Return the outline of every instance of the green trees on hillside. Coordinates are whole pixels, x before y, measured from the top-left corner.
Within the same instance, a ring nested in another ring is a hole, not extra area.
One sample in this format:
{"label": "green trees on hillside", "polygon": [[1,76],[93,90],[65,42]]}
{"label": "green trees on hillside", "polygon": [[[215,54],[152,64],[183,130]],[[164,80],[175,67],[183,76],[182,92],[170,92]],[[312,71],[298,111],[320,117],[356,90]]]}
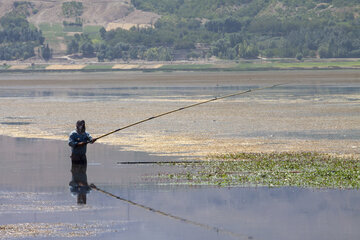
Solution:
{"label": "green trees on hillside", "polygon": [[47,46],[43,46],[39,48],[40,54],[44,60],[48,61],[52,56],[52,50],[50,49],[48,44],[45,45]]}
{"label": "green trees on hillside", "polygon": [[150,11],[158,13],[162,15],[175,15],[180,17],[189,18],[206,18],[210,19],[217,18],[223,18],[230,15],[228,13],[232,12],[232,8],[245,4],[251,4],[251,9],[256,11],[256,8],[253,6],[261,6],[263,2],[268,2],[268,0],[194,0],[131,0],[131,2],[136,8],[141,9],[146,11]]}
{"label": "green trees on hillside", "polygon": [[68,44],[68,53],[96,54],[100,61],[120,59],[172,60],[175,55],[189,56],[189,58],[214,56],[225,59],[254,58],[261,57],[275,57],[296,58],[300,60],[304,57],[360,57],[360,19],[352,8],[347,8],[340,11],[334,11],[333,6],[351,6],[355,9],[360,9],[360,2],[356,0],[350,0],[343,5],[337,0],[309,0],[303,1],[295,0],[156,0],[130,0],[136,8],[161,14],[161,18],[155,23],[153,28],[140,28],[134,27],[129,30],[119,29],[108,31],[104,28],[100,29],[101,42],[87,39],[85,46],[82,37],[71,40]]}
{"label": "green trees on hillside", "polygon": [[149,61],[169,61],[173,60],[173,58],[169,49],[161,47],[157,48],[151,48],[145,51],[144,54],[144,58]]}
{"label": "green trees on hillside", "polygon": [[[72,39],[67,38],[67,54],[81,54],[85,57],[97,56],[99,61],[104,61],[118,59],[139,59],[168,61],[180,56],[194,59],[200,57],[209,57],[214,56],[224,59],[255,58],[260,57],[275,57],[296,58],[300,60],[305,57],[337,58],[350,57],[360,57],[360,19],[359,14],[360,4],[359,0],[341,1],[337,0],[179,0],[130,0],[136,8],[161,14],[161,18],[154,23],[152,27],[146,28],[134,27],[128,30],[120,29],[108,31],[104,28],[100,29],[99,36],[93,39],[85,34],[76,34]],[[38,46],[40,55],[45,59],[51,56],[51,49],[45,45],[41,31],[30,25],[26,18],[32,14],[36,14],[35,4],[25,1],[15,1],[13,7],[13,11],[0,19],[0,59],[19,59],[34,56],[34,48]],[[68,1],[62,4],[63,15],[71,19],[63,22],[64,27],[69,30],[82,29],[83,22],[80,17],[83,13],[85,2]]]}
{"label": "green trees on hillside", "polygon": [[72,2],[64,2],[62,5],[62,11],[64,16],[69,18],[70,17],[78,17],[82,15],[83,13],[83,6],[82,2],[70,1]]}
{"label": "green trees on hillside", "polygon": [[7,15],[0,19],[0,24],[2,28],[2,31],[0,31],[0,44],[3,43],[25,42],[29,42],[29,41],[38,43],[43,45],[44,39],[42,33],[35,28],[30,26],[28,22],[25,18],[11,15]]}
{"label": "green trees on hillside", "polygon": [[41,32],[34,27],[30,26],[29,22],[28,22],[24,16],[18,15],[13,12],[11,12],[0,19],[0,24],[1,28],[0,33],[0,60],[7,60],[24,59],[29,58],[35,56],[34,48],[39,45],[43,45],[44,39]]}
{"label": "green trees on hillside", "polygon": [[79,45],[78,41],[75,40],[77,39],[72,39],[71,42],[68,43],[67,48],[67,54],[71,54],[78,53],[79,51]]}
{"label": "green trees on hillside", "polygon": [[209,31],[220,33],[225,33],[240,32],[242,24],[241,24],[240,20],[237,19],[232,17],[229,17],[225,19],[220,19],[212,20],[208,21],[205,25],[205,28]]}
{"label": "green trees on hillside", "polygon": [[3,60],[7,60],[26,59],[35,56],[34,47],[35,46],[31,43],[26,43],[16,42],[18,43],[14,43],[7,45],[0,45],[0,59]]}
{"label": "green trees on hillside", "polygon": [[27,1],[16,1],[13,3],[13,7],[12,14],[19,16],[26,17],[30,16],[32,14],[36,14],[38,11],[39,10],[35,8],[35,4],[31,2]]}
{"label": "green trees on hillside", "polygon": [[67,54],[71,54],[80,53],[85,57],[92,57],[94,54],[95,49],[91,39],[90,38],[88,34],[75,34],[73,39],[67,44]]}

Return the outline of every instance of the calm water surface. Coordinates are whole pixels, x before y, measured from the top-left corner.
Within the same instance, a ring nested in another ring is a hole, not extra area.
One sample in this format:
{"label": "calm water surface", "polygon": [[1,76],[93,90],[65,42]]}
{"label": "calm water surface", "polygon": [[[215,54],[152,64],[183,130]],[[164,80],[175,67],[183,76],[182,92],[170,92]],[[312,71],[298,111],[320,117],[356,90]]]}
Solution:
{"label": "calm water surface", "polygon": [[[88,164],[86,168],[70,166],[70,149],[65,141],[0,137],[0,226],[29,224],[36,227],[48,225],[47,232],[37,232],[31,235],[15,235],[1,229],[0,239],[61,239],[72,237],[79,239],[154,239],[158,240],[179,239],[238,239],[297,240],[309,239],[344,240],[360,239],[360,190],[324,190],[293,188],[260,188],[237,187],[230,188],[177,186],[153,182],[151,176],[178,170],[173,167],[148,165],[121,165],[116,163],[132,161],[173,161],[177,158],[152,156],[143,152],[124,152],[117,148],[96,143],[88,147]],[[232,80],[232,75],[225,81],[221,81],[222,73],[211,73],[204,77],[201,73],[192,73],[185,79],[185,73],[141,75],[122,73],[118,74],[108,74],[104,81],[100,81],[104,74],[58,74],[24,75],[12,74],[0,76],[0,100],[42,102],[102,102],[125,101],[142,103],[148,101],[174,101],[185,100],[184,105],[200,100],[278,83],[279,76],[273,73],[258,74],[249,73],[241,78]],[[355,72],[345,83],[339,79],[326,80],[332,72],[311,72],[305,83],[301,78],[290,84],[226,100],[260,103],[267,100],[297,107],[309,104],[329,104],[338,110],[351,104],[356,107],[360,101],[360,90],[359,73]],[[266,125],[261,130],[251,129],[235,132],[236,136],[303,139],[358,140],[360,132],[357,126],[347,126],[342,129],[284,131],[268,131]],[[78,191],[70,186],[76,180],[91,183],[115,195],[164,212],[206,225],[224,229],[241,237],[235,237],[157,214],[135,206],[93,190]],[[9,115],[5,110],[0,118],[0,128],[34,125],[35,116]],[[306,112],[293,113],[295,119],[307,113],[311,117],[353,117],[354,111]],[[260,81],[251,81],[259,77],[264,79]],[[288,80],[284,74],[281,81]],[[122,81],[117,80],[121,75]]]}
{"label": "calm water surface", "polygon": [[[238,78],[236,73],[157,73],[145,75],[130,73],[119,73],[115,74],[107,73],[82,74],[78,73],[70,74],[37,74],[31,75],[11,74],[0,76],[0,100],[5,99],[15,100],[19,99],[31,102],[117,102],[121,103],[128,102],[134,102],[140,105],[147,102],[162,103],[171,102],[175,103],[185,100],[183,106],[197,101],[206,100],[215,96],[220,96],[242,91],[264,87],[279,83],[289,83],[289,84],[244,95],[236,96],[223,101],[241,101],[254,104],[254,110],[260,104],[266,102],[277,102],[284,106],[291,105],[294,109],[303,107],[323,105],[334,107],[332,112],[310,111],[292,113],[296,119],[306,116],[310,118],[343,117],[353,118],[355,113],[346,109],[353,106],[360,106],[360,71],[348,72],[345,80],[341,78],[340,71],[331,71],[307,72],[301,71],[298,77],[296,72],[289,72],[288,79],[283,71],[279,76],[270,71],[267,79],[259,73],[241,73]],[[357,140],[360,132],[357,126],[340,129],[330,129],[308,130],[290,131],[274,130],[270,132],[265,129],[258,130],[248,127],[232,133],[226,132],[224,137],[276,138],[280,139],[339,140]],[[0,125],[26,125],[32,122],[25,119],[10,119],[6,116],[0,116]],[[203,75],[210,77],[214,74],[213,79],[205,80]]]}
{"label": "calm water surface", "polygon": [[[322,190],[291,188],[226,188],[159,185],[143,178],[162,172],[175,171],[165,166],[137,165],[117,165],[121,161],[160,161],[177,159],[155,157],[139,152],[122,152],[113,147],[97,144],[88,147],[88,164],[86,174],[82,171],[82,178],[87,177],[88,183],[94,183],[100,188],[119,196],[164,212],[204,224],[225,229],[242,236],[240,239],[295,239],[360,239],[360,192],[356,190]],[[163,216],[129,204],[93,190],[86,194],[86,205],[78,205],[76,194],[71,193],[69,183],[74,178],[69,157],[70,150],[66,142],[32,139],[0,137],[0,225],[25,223],[38,224],[76,224],[85,228],[58,229],[48,236],[36,235],[25,239],[63,239],[61,234],[71,231],[78,234],[78,239],[156,239],[160,240],[177,239],[237,239],[237,238]],[[84,230],[94,231],[86,236]]]}

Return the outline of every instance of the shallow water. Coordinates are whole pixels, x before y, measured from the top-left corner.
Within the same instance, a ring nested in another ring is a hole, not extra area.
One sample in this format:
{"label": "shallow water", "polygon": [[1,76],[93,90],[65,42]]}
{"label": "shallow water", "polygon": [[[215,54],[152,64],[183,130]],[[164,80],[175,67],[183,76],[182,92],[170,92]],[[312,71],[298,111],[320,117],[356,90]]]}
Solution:
{"label": "shallow water", "polygon": [[149,117],[214,97],[250,89],[266,87],[280,83],[285,84],[274,88],[261,90],[199,106],[159,118],[104,138],[99,142],[120,146],[129,150],[150,152],[156,154],[199,156],[204,156],[210,153],[218,153],[242,151],[259,152],[286,151],[315,151],[340,154],[360,155],[359,125],[360,89],[360,71],[344,71],[280,71],[258,72],[195,72],[149,73],[127,72],[101,73],[71,73],[1,74],[0,79],[0,134],[15,137],[65,139],[77,119],[85,119],[92,134],[97,136]]}
{"label": "shallow water", "polygon": [[148,176],[155,175],[159,172],[177,171],[165,166],[133,165],[117,165],[121,161],[154,161],[177,160],[173,158],[156,157],[140,152],[123,152],[113,147],[95,143],[88,148],[87,180],[100,188],[123,198],[193,221],[228,230],[241,236],[235,237],[169,218],[126,203],[93,190],[87,196],[87,205],[77,205],[77,199],[70,194],[69,183],[72,179],[69,148],[64,141],[14,138],[0,136],[0,225],[16,228],[20,235],[15,235],[16,231],[0,231],[0,239],[25,237],[27,239],[43,238],[60,239],[77,236],[81,239],[207,239],[272,239],[276,240],[319,239],[360,239],[360,192],[356,190],[323,190],[292,188],[227,188],[160,185],[149,180]]}
{"label": "shallow water", "polygon": [[[208,86],[193,84],[187,87],[188,83],[180,86],[168,82],[168,86],[137,86],[135,85],[129,87],[127,82],[124,86],[120,87],[115,84],[111,87],[98,86],[70,88],[70,86],[56,87],[49,87],[45,85],[39,86],[35,88],[20,86],[6,86],[0,87],[0,98],[21,99],[30,99],[77,102],[82,101],[93,101],[136,100],[140,101],[147,100],[167,100],[171,101],[188,100],[206,100],[212,97],[264,87],[264,83],[259,82],[258,84],[250,83],[237,83],[219,84],[209,81]],[[342,98],[343,101],[360,101],[360,88],[359,83],[352,83],[342,84],[341,82],[333,85],[323,84],[319,85],[315,84],[306,84],[299,82],[294,82],[287,85],[279,86],[273,89],[267,89],[249,94],[245,97],[254,100],[259,100],[268,101],[272,100],[285,101],[293,101],[310,100],[314,99],[325,102]],[[245,96],[233,96],[230,100],[242,99]]]}
{"label": "shallow water", "polygon": [[[86,119],[90,131],[95,136],[150,116],[202,100],[239,91],[291,81],[291,84],[236,97],[172,115],[111,136],[108,142],[119,146],[111,146],[98,143],[88,146],[88,163],[85,177],[83,169],[73,169],[74,177],[71,171],[70,150],[65,141],[44,140],[31,138],[15,138],[0,136],[0,239],[13,238],[26,238],[61,239],[71,237],[86,239],[234,239],[338,239],[360,239],[360,192],[356,190],[325,190],[290,188],[229,188],[178,186],[152,181],[151,176],[178,170],[174,167],[149,165],[122,165],[117,162],[146,161],[175,161],[180,155],[197,154],[198,146],[203,146],[206,154],[214,151],[222,143],[225,147],[220,151],[256,151],[258,146],[259,151],[307,150],[359,154],[359,144],[360,71],[286,71],[278,72],[206,73],[85,73],[41,74],[4,74],[0,76],[0,133],[12,136],[32,136],[65,139],[77,119]],[[78,205],[77,195],[71,192],[69,185],[73,178],[83,179],[115,195],[176,216],[234,233],[237,237],[174,219],[137,207],[94,190],[86,195],[86,205]],[[177,153],[178,157],[161,157],[138,151],[123,151],[129,146],[157,153]],[[185,133],[195,134],[193,138],[178,136]],[[230,138],[228,142],[221,142],[222,137]],[[256,140],[248,141],[249,137]]]}
{"label": "shallow water", "polygon": [[[41,104],[46,108],[48,104],[57,103],[86,103],[90,106],[95,103],[102,104],[107,113],[112,110],[112,104],[117,103],[119,115],[123,118],[123,110],[130,117],[135,114],[138,108],[141,115],[147,117],[153,109],[148,109],[148,104],[154,107],[162,108],[166,111],[178,108],[195,102],[246,90],[260,88],[280,83],[286,84],[273,88],[252,92],[248,94],[236,96],[223,100],[223,109],[227,116],[222,116],[223,112],[217,113],[218,109],[214,103],[205,106],[205,113],[200,112],[201,108],[196,108],[180,113],[185,117],[189,114],[201,113],[192,117],[193,123],[192,131],[200,129],[204,132],[210,132],[217,128],[218,136],[234,137],[291,139],[326,140],[357,140],[360,130],[357,125],[351,126],[347,123],[342,123],[344,119],[358,121],[358,114],[353,110],[360,106],[360,71],[326,71],[294,72],[214,73],[149,73],[145,74],[133,73],[101,73],[86,74],[82,73],[68,74],[6,74],[0,77],[0,101],[4,100],[30,103]],[[0,119],[0,125],[34,125],[44,124],[37,121],[38,116],[16,116],[9,114],[9,109]],[[207,129],[202,128],[207,115],[213,115],[212,125]],[[171,115],[169,120],[164,120],[165,124],[180,132],[182,122],[176,126],[171,125]],[[261,117],[255,120],[256,124],[251,124],[253,116],[258,116],[259,112],[268,115],[269,119]],[[285,128],[270,121],[274,117],[276,122],[282,122],[284,118],[288,119]],[[104,117],[98,121],[112,122],[116,119],[108,119]],[[231,125],[236,126],[236,131],[230,131],[226,128]],[[232,112],[233,108],[239,108],[238,117]],[[56,109],[51,109],[55,112],[47,115],[60,115],[64,113],[56,113]],[[228,122],[232,117],[234,122],[230,124]],[[300,121],[296,124],[291,124],[292,121]],[[182,121],[180,116],[176,121]],[[334,127],[336,121],[339,126]],[[50,121],[56,121],[56,117]],[[249,118],[242,117],[243,114]]]}

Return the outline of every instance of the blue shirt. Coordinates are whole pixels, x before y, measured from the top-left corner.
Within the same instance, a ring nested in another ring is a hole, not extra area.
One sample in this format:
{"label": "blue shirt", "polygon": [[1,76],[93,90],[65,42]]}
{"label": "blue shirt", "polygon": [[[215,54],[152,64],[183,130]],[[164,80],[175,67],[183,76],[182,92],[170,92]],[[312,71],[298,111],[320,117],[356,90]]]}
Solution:
{"label": "blue shirt", "polygon": [[92,138],[89,133],[86,132],[81,134],[80,135],[76,130],[72,131],[69,137],[68,143],[71,148],[72,152],[72,154],[81,155],[86,154],[87,146],[87,144],[81,146],[77,146],[78,143],[81,142],[89,142],[93,139]]}

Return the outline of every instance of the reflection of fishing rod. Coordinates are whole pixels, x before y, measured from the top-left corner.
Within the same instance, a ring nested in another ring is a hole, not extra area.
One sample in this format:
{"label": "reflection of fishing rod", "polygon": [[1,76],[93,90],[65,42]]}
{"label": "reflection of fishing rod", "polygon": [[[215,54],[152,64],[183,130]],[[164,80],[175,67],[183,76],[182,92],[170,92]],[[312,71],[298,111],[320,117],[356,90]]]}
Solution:
{"label": "reflection of fishing rod", "polygon": [[199,161],[188,161],[184,160],[186,161],[144,161],[138,161],[130,162],[132,161],[122,162],[117,162],[117,164],[131,165],[144,164],[192,164],[201,163],[205,162],[203,160]]}
{"label": "reflection of fishing rod", "polygon": [[248,90],[235,93],[223,96],[217,97],[201,102],[182,107],[177,109],[162,113],[146,119],[133,123],[123,127],[110,132],[102,135],[93,140],[97,140],[104,137],[117,132],[136,125],[155,119],[172,113],[176,112],[193,107],[207,103],[218,100],[228,98],[234,96],[240,95],[256,91],[258,91],[275,87],[282,85],[288,84],[289,83],[285,83],[283,84],[277,84],[270,86],[261,88],[249,89]]}
{"label": "reflection of fishing rod", "polygon": [[181,221],[190,224],[210,230],[220,233],[226,234],[239,239],[253,239],[253,237],[240,234],[216,227],[211,226],[206,224],[200,223],[180,217],[158,210],[146,206],[132,201],[115,195],[99,188],[92,183],[92,184],[88,185],[93,189],[112,197],[128,203],[133,205],[161,215],[169,217],[173,219]]}

